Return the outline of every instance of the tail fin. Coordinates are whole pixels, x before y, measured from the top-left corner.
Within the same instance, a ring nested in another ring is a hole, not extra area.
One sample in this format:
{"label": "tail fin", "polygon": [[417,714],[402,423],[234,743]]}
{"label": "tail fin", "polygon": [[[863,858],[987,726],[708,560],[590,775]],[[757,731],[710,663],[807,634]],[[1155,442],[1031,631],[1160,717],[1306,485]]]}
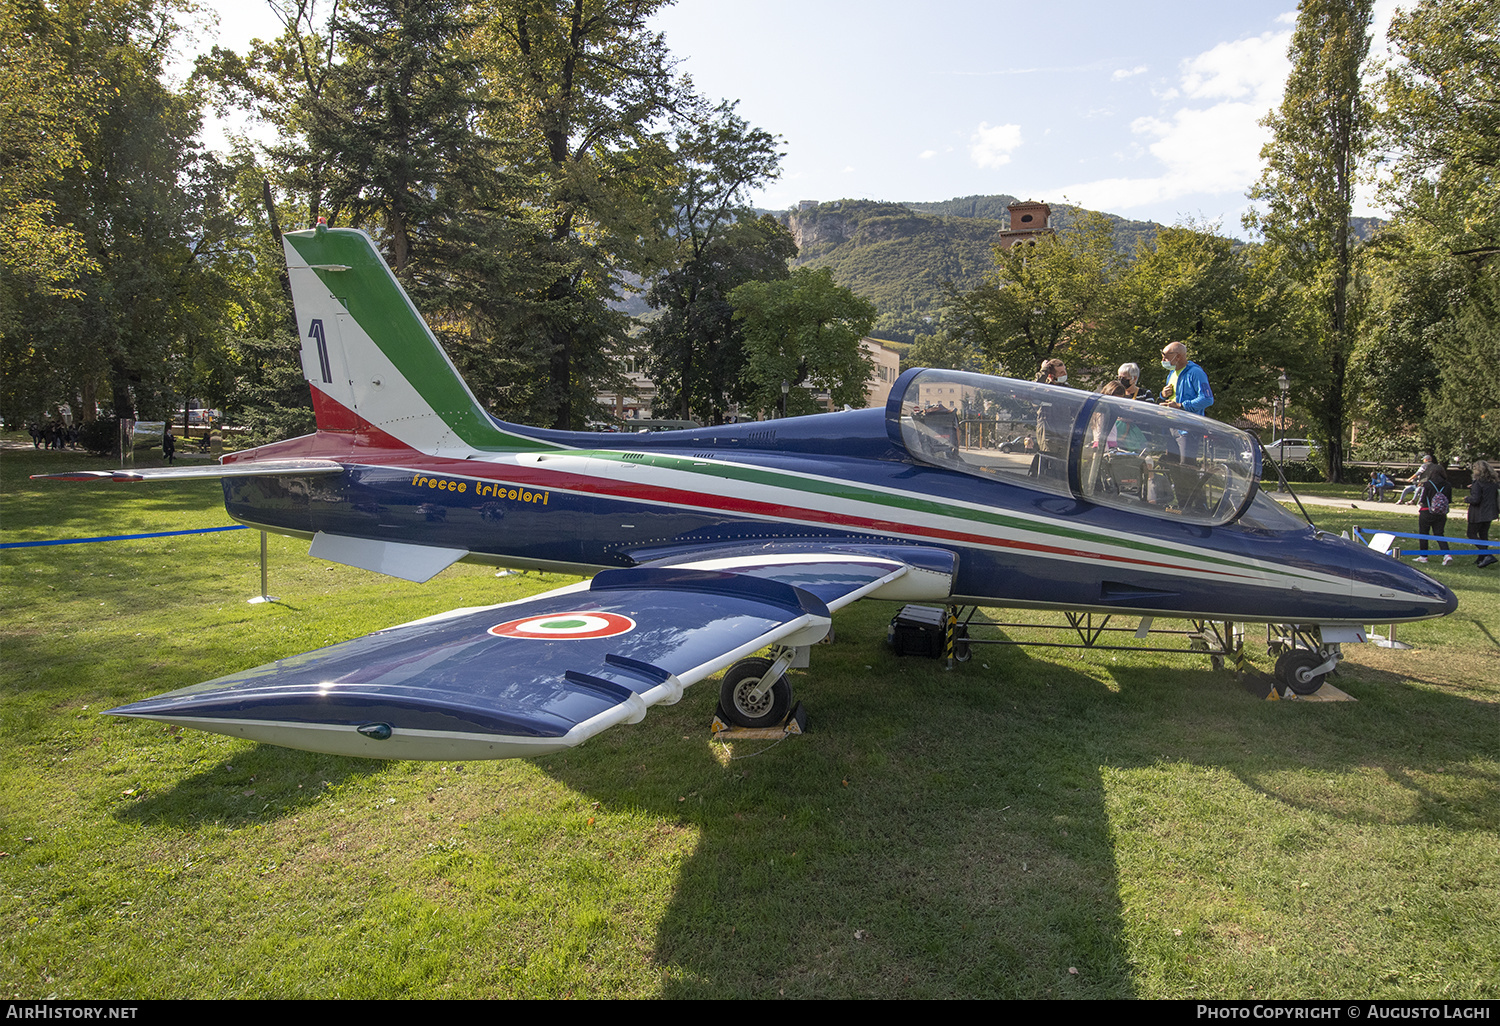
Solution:
{"label": "tail fin", "polygon": [[284,234],[284,245],[302,344],[303,371],[311,387],[319,431],[366,432],[373,428],[423,452],[448,455],[484,450],[551,448],[547,443],[505,429],[488,415],[462,379],[370,239],[362,230],[318,228]]}

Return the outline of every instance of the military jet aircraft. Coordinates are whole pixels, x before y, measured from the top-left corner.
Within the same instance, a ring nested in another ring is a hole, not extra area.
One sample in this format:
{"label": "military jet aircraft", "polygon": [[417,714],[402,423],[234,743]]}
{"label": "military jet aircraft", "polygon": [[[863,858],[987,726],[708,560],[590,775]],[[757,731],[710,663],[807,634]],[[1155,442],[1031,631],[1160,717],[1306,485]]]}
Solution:
{"label": "military jet aircraft", "polygon": [[460,609],[110,710],[115,715],[153,719],[305,750],[371,757],[459,760],[538,755],[571,747],[613,724],[639,721],[653,704],[677,702],[684,688],[722,670],[721,709],[740,726],[781,723],[793,702],[785,675],[830,628],[830,613],[862,597],[1299,625],[1319,646],[1290,654],[1299,681],[1318,681],[1361,625],[1440,617],[1457,607],[1452,591],[1413,568],[1296,520],[1256,488],[1263,453],[1253,436],[1204,417],[1101,394],[958,371],[909,370],[896,381],[885,408],[636,435],[545,430],[498,421],[476,400],[365,233],[321,226],[284,237],[317,433],[225,456],[219,466],[65,475],[131,481],[221,477],[228,514],[244,525],[309,539],[313,556],[423,582],[458,560],[590,575],[592,580],[496,607]]}

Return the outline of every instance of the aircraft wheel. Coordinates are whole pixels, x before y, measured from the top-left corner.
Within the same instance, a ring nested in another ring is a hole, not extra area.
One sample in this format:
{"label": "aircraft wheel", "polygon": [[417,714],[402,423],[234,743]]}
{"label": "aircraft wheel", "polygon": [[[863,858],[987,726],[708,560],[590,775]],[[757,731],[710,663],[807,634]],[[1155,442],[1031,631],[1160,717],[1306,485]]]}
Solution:
{"label": "aircraft wheel", "polygon": [[968,640],[967,625],[960,624],[957,628],[957,632],[954,642],[954,658],[956,663],[965,663],[971,660],[973,655],[972,649]]}
{"label": "aircraft wheel", "polygon": [[1314,676],[1309,672],[1324,663],[1324,657],[1310,650],[1293,650],[1285,653],[1278,658],[1276,666],[1276,677],[1287,685],[1295,693],[1301,695],[1313,694],[1321,687],[1327,675],[1323,674]]}
{"label": "aircraft wheel", "polygon": [[733,725],[748,728],[760,728],[778,725],[785,720],[792,707],[792,687],[785,676],[780,677],[765,694],[756,699],[750,695],[773,663],[769,659],[754,657],[739,662],[726,671],[722,680],[720,698],[720,708]]}

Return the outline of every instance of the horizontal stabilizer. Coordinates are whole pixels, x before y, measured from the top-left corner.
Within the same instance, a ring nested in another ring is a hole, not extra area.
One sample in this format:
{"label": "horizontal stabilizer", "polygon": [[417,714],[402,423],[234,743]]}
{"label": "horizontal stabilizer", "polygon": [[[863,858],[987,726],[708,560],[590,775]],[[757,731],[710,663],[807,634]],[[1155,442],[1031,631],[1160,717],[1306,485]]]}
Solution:
{"label": "horizontal stabilizer", "polygon": [[47,479],[71,481],[110,480],[117,482],[150,482],[219,479],[230,477],[305,476],[325,475],[343,473],[343,464],[329,460],[307,459],[249,461],[240,463],[140,469],[122,469],[110,471],[76,471],[64,473],[32,475],[32,479]]}
{"label": "horizontal stabilizer", "polygon": [[319,531],[314,537],[309,552],[310,556],[383,574],[418,583],[424,582],[470,553],[467,549],[430,546],[336,535]]}
{"label": "horizontal stabilizer", "polygon": [[685,688],[771,643],[808,644],[827,634],[828,608],[815,597],[783,583],[725,573],[665,568],[639,568],[603,573],[587,589],[571,586],[521,601],[419,621],[111,710],[112,715],[150,719],[306,750],[377,758],[488,759],[539,755],[566,749],[615,724],[640,721],[650,706],[676,702]]}

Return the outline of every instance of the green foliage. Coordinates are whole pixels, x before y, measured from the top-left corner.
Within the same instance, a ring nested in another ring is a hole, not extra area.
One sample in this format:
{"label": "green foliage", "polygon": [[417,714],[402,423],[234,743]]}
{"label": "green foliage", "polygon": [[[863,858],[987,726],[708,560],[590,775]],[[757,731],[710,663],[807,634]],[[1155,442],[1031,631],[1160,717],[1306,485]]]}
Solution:
{"label": "green foliage", "polygon": [[902,357],[901,370],[917,367],[978,371],[983,370],[983,356],[970,342],[943,330],[934,335],[918,335],[916,340]]}
{"label": "green foliage", "polygon": [[[964,294],[981,286],[992,265],[992,247],[1008,224],[1008,206],[1015,198],[1002,195],[968,197],[935,203],[892,203],[863,200],[841,200],[791,212],[787,217],[801,248],[799,262],[810,266],[831,268],[838,282],[870,298],[879,311],[873,333],[882,339],[910,343],[920,335],[931,335],[944,318],[953,290]],[[1153,237],[1159,226],[1059,204],[1052,206],[1051,225],[1060,232],[1069,232],[1091,217],[1108,221],[1116,249],[1127,254]]]}
{"label": "green foliage", "polygon": [[1454,255],[1485,258],[1500,251],[1500,209],[1493,200],[1500,186],[1500,112],[1495,101],[1500,82],[1500,51],[1495,42],[1500,29],[1500,10],[1488,0],[1425,0],[1393,14],[1389,37],[1401,58],[1389,66],[1382,91],[1381,142],[1394,152],[1395,159],[1385,197],[1397,203],[1403,214],[1429,224]]}
{"label": "green foliage", "polygon": [[1416,464],[1422,451],[1428,451],[1430,447],[1422,445],[1419,440],[1408,433],[1400,431],[1385,432],[1377,428],[1363,428],[1351,448],[1350,455],[1353,460],[1386,464],[1409,463]]}
{"label": "green foliage", "polygon": [[58,220],[57,204],[49,195],[61,174],[85,160],[80,135],[91,129],[95,98],[93,83],[73,73],[42,36],[46,17],[35,5],[7,0],[0,4],[0,121],[6,137],[0,152],[0,378],[5,381],[0,407],[13,418],[40,410],[49,399],[45,374],[36,373],[37,352],[25,339],[6,340],[18,327],[18,308],[57,298],[73,298],[79,294],[72,285],[81,275],[97,269],[80,231]]}
{"label": "green foliage", "polygon": [[79,425],[78,442],[85,450],[95,455],[104,456],[119,453],[120,447],[119,435],[121,422],[117,419],[109,418],[97,418],[90,421],[86,421]]}
{"label": "green foliage", "polygon": [[1485,267],[1453,321],[1451,333],[1433,353],[1439,379],[1426,397],[1427,416],[1423,426],[1432,439],[1434,454],[1467,463],[1479,458],[1494,459],[1500,452],[1500,267]]}
{"label": "green foliage", "polygon": [[[1500,89],[1499,8],[1476,0],[1425,0],[1393,16],[1390,37],[1401,59],[1389,68],[1382,90],[1381,138],[1395,157],[1385,196],[1400,212],[1376,276],[1384,307],[1367,334],[1366,375],[1376,414],[1385,424],[1415,424],[1437,452],[1467,459],[1500,453],[1500,385],[1494,364],[1500,352],[1495,326],[1500,309],[1500,177],[1500,115],[1494,100]],[[1405,377],[1395,392],[1385,379],[1393,374]]]}
{"label": "green foliage", "polygon": [[1356,359],[1362,376],[1361,407],[1366,416],[1383,429],[1392,430],[1422,423],[1427,413],[1427,397],[1434,389],[1438,374],[1436,353],[1448,342],[1454,329],[1453,311],[1463,304],[1471,275],[1461,261],[1443,258],[1417,243],[1410,232],[1394,227],[1378,238],[1369,251],[1370,296]]}
{"label": "green foliage", "polygon": [[394,274],[406,281],[413,262],[434,262],[434,247],[457,242],[453,215],[473,207],[458,201],[480,186],[494,162],[491,144],[474,130],[479,62],[463,44],[476,26],[445,0],[359,0],[344,7],[330,29],[339,40],[338,57],[323,95],[309,102],[308,147],[331,158],[325,202],[336,222],[369,230],[379,239]]}
{"label": "green foliage", "polygon": [[1279,368],[1300,366],[1301,339],[1285,325],[1287,285],[1272,256],[1259,247],[1239,246],[1215,233],[1213,226],[1184,225],[1160,230],[1150,243],[1138,247],[1134,260],[1122,268],[1114,285],[1111,314],[1099,324],[1093,359],[1109,377],[1118,365],[1134,361],[1143,367],[1142,384],[1159,394],[1168,373],[1159,367],[1158,353],[1171,342],[1184,342],[1191,358],[1206,369],[1216,399],[1208,415],[1231,423],[1266,405],[1266,399],[1276,393]]}
{"label": "green foliage", "polygon": [[[1296,460],[1280,464],[1281,474],[1289,484],[1321,482],[1326,481],[1326,472],[1320,463],[1312,461]],[[1266,467],[1263,472],[1263,486],[1273,487],[1278,478],[1275,467]]]}
{"label": "green foliage", "polygon": [[1369,143],[1373,113],[1361,84],[1370,42],[1371,0],[1303,0],[1290,48],[1292,66],[1280,108],[1264,120],[1274,136],[1261,153],[1267,168],[1250,195],[1264,206],[1247,217],[1247,227],[1258,229],[1281,258],[1318,314],[1306,343],[1311,357],[1305,364],[1301,389],[1303,407],[1315,416],[1331,482],[1341,480],[1351,387],[1350,362],[1355,342],[1354,319],[1350,312],[1354,262],[1351,218],[1356,180]]}
{"label": "green foliage", "polygon": [[1003,224],[1009,220],[1009,206],[1019,201],[1017,197],[1006,194],[974,195],[933,202],[907,202],[901,205],[919,213],[941,217],[962,217],[983,219]]}
{"label": "green foliage", "polygon": [[[858,345],[875,319],[874,305],[834,282],[831,270],[797,268],[786,280],[743,284],[728,294],[737,319],[742,320],[747,363],[746,376],[751,385],[750,409],[765,416],[778,412],[792,416],[820,411],[813,393],[827,392],[834,408],[863,405],[873,364]],[[783,381],[790,387],[786,396],[781,391]]]}
{"label": "green foliage", "polygon": [[752,280],[779,280],[788,276],[787,262],[796,255],[796,246],[787,230],[771,216],[758,217],[740,205],[749,189],[778,176],[780,157],[775,136],[747,125],[726,103],[708,121],[679,132],[675,146],[676,184],[666,195],[669,213],[663,234],[677,243],[672,265],[647,289],[647,302],[662,315],[647,324],[640,337],[657,390],[657,411],[689,420],[696,414],[710,424],[720,424],[729,407],[747,399],[744,344],[727,295],[736,287]]}
{"label": "green foliage", "polygon": [[749,402],[751,383],[745,373],[747,357],[741,323],[728,296],[739,286],[752,281],[773,281],[788,278],[787,263],[797,252],[790,235],[773,217],[756,218],[747,212],[737,220],[723,227],[680,267],[659,278],[648,291],[648,301],[663,313],[644,327],[639,340],[649,354],[652,377],[658,386],[658,412],[686,419],[697,413],[709,423],[719,424],[731,405]]}
{"label": "green foliage", "polygon": [[672,150],[657,131],[670,119],[705,115],[688,82],[676,76],[664,40],[647,25],[662,0],[494,0],[484,6],[474,45],[485,70],[488,99],[481,125],[497,143],[499,159],[515,176],[509,205],[530,242],[521,248],[537,275],[513,288],[513,318],[536,381],[528,400],[532,414],[562,428],[578,426],[594,407],[594,393],[614,375],[609,353],[626,350],[626,319],[612,309],[627,274],[646,275],[668,260],[670,245],[656,229],[672,171]]}
{"label": "green foliage", "polygon": [[1114,245],[1111,222],[1101,216],[1089,216],[1073,230],[1008,248],[997,245],[993,251],[993,268],[982,286],[967,293],[955,293],[955,335],[981,352],[992,367],[1011,376],[1030,378],[1044,359],[1060,358],[1088,366],[1101,365],[1095,336],[1098,323],[1110,310],[1110,293],[1122,260]]}
{"label": "green foliage", "polygon": [[[19,341],[28,351],[31,402],[67,400],[87,418],[106,393],[115,415],[161,417],[175,406],[174,368],[208,366],[220,341],[213,329],[223,294],[213,268],[223,224],[216,211],[217,164],[197,149],[200,100],[195,88],[171,88],[163,82],[163,64],[189,6],[176,0],[96,1],[50,7],[37,4],[28,9],[30,32],[68,79],[88,82],[97,101],[88,118],[75,124],[78,157],[38,189],[38,199],[52,205],[59,223],[71,224],[82,237],[93,266],[72,279],[65,297],[33,291],[21,308]],[[51,395],[35,396],[43,383]]]}
{"label": "green foliage", "polygon": [[995,238],[1003,228],[1002,222],[973,218],[945,218],[913,212],[907,205],[847,199],[792,213],[788,220],[799,243],[799,265],[830,268],[838,283],[870,299],[877,307],[876,333],[881,338],[910,343],[918,333],[930,333],[949,300],[945,288],[950,282],[963,289],[981,284]]}

